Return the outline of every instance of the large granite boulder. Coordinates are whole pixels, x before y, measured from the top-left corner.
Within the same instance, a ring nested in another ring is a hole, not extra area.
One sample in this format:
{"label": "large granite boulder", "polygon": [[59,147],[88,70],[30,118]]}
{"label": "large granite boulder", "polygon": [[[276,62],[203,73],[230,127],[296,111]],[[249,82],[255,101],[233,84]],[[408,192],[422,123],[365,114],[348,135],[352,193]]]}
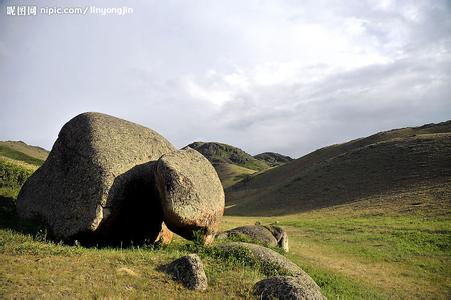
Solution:
{"label": "large granite boulder", "polygon": [[278,244],[276,239],[273,235],[272,232],[265,227],[260,225],[247,225],[243,226],[219,233],[216,238],[221,240],[222,239],[232,239],[253,242],[260,244],[267,247],[276,247]]}
{"label": "large granite boulder", "polygon": [[202,262],[200,258],[197,254],[189,254],[191,255],[184,256],[176,260],[169,264],[166,268],[166,272],[170,274],[175,279],[183,284],[186,288],[194,290],[198,290],[203,291],[207,289],[208,285],[207,278],[203,266]]}
{"label": "large granite boulder", "polygon": [[321,293],[319,289],[311,287],[308,282],[303,282],[303,279],[299,277],[287,276],[277,276],[264,279],[254,284],[253,293],[256,299],[269,300],[273,299],[294,300],[305,300],[309,299],[316,300],[322,300],[326,299]]}
{"label": "large granite boulder", "polygon": [[20,216],[27,218],[38,218],[48,224],[50,232],[57,239],[91,239],[96,243],[100,240],[126,241],[137,242],[156,239],[161,230],[163,215],[154,181],[155,161],[165,154],[176,149],[163,137],[151,129],[108,115],[90,112],[78,115],[64,125],[46,161],[27,181],[22,188],[17,200],[17,209]]}
{"label": "large granite boulder", "polygon": [[169,229],[187,239],[198,239],[207,244],[212,242],[219,226],[220,221],[223,215],[225,202],[223,187],[215,170],[211,164],[205,157],[195,150],[188,148],[163,155],[157,162],[155,175],[157,187],[160,195],[162,207],[164,212],[164,220]]}

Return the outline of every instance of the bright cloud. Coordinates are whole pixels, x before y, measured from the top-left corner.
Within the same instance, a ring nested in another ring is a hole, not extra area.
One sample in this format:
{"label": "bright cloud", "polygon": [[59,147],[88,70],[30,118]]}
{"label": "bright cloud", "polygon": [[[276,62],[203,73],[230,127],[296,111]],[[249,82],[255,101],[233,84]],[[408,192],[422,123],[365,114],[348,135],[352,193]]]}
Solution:
{"label": "bright cloud", "polygon": [[[319,147],[393,128],[442,121],[450,118],[451,68],[451,6],[448,1],[357,0],[335,1],[256,1],[108,1],[108,6],[130,6],[135,13],[125,16],[57,16],[13,17],[5,15],[5,7],[15,3],[5,0],[0,6],[0,97],[2,101],[0,139],[18,139],[50,148],[61,126],[71,117],[83,111],[100,111],[141,123],[160,132],[180,147],[195,140],[209,140],[230,143],[251,152],[277,151],[297,157]],[[106,6],[105,2],[97,1],[71,0],[65,6],[93,5]],[[56,2],[45,0],[36,4],[53,6]]]}

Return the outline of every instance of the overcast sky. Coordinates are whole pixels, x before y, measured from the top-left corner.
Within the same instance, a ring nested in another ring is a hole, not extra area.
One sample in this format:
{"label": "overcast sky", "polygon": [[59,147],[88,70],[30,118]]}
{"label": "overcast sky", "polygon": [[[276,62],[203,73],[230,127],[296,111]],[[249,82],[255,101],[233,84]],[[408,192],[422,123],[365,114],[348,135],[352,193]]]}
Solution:
{"label": "overcast sky", "polygon": [[[320,147],[394,128],[451,120],[451,0],[412,1],[351,0],[333,1],[310,0],[276,1],[229,0],[217,1],[36,1],[0,1],[0,126],[0,140],[20,140],[50,149],[62,125],[75,115],[87,111],[103,112],[142,124],[159,132],[180,148],[193,141],[217,141],[235,145],[252,154],[267,151],[274,151],[298,157]],[[98,7],[130,7],[134,13],[126,15],[59,15],[47,16],[39,13],[39,9],[47,5],[63,7],[94,5]],[[37,16],[7,16],[7,5],[37,5]]]}

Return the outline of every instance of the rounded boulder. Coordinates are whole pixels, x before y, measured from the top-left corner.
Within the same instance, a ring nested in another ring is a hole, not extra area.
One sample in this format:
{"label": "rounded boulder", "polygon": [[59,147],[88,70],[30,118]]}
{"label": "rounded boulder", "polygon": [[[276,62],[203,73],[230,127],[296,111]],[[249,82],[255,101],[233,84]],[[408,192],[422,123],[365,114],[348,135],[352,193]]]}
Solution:
{"label": "rounded boulder", "polygon": [[164,220],[169,229],[183,237],[191,240],[196,239],[201,239],[206,245],[212,242],[217,231],[224,212],[225,201],[223,188],[219,178],[215,170],[209,161],[201,154],[195,150],[188,147],[182,150],[172,152],[164,155],[157,161],[155,175],[155,181],[160,196],[161,204],[164,214]]}
{"label": "rounded boulder", "polygon": [[268,247],[275,247],[279,244],[276,239],[273,235],[271,231],[265,227],[260,225],[246,225],[222,232],[217,235],[217,239],[233,239],[254,242],[262,245]]}
{"label": "rounded boulder", "polygon": [[208,283],[201,259],[197,254],[189,254],[178,259],[170,263],[166,268],[166,272],[170,274],[173,278],[182,283],[185,287],[189,289],[203,291],[207,289]]}
{"label": "rounded boulder", "polygon": [[321,293],[319,289],[313,288],[304,282],[301,277],[287,276],[277,276],[264,279],[258,282],[254,285],[253,292],[254,296],[258,299],[266,300],[275,299],[300,300],[309,299],[322,300],[326,299]]}
{"label": "rounded boulder", "polygon": [[155,161],[164,154],[175,150],[171,143],[155,131],[131,122],[100,113],[89,112],[78,115],[65,124],[61,130],[46,161],[24,184],[17,199],[17,209],[20,216],[26,218],[37,218],[48,224],[49,232],[56,240],[85,240],[96,244],[103,241],[118,243],[127,242],[137,242],[155,239],[161,230],[163,216],[158,194],[155,188],[154,177]]}

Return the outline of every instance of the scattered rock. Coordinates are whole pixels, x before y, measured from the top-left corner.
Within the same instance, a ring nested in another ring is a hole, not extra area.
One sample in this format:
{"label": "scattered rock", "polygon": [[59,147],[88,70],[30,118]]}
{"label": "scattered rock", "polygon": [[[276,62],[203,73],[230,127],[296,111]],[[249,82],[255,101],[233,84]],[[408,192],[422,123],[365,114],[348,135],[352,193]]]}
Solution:
{"label": "scattered rock", "polygon": [[100,239],[138,242],[145,239],[155,239],[160,232],[163,216],[157,192],[152,188],[154,167],[150,161],[155,161],[164,154],[176,150],[167,140],[156,132],[142,126],[104,114],[91,112],[78,115],[64,125],[46,161],[24,184],[17,199],[17,209],[20,216],[27,218],[38,218],[48,224],[50,233],[56,238],[65,240],[76,236],[78,240],[87,239],[94,237],[96,241]]}
{"label": "scattered rock", "polygon": [[254,285],[253,292],[254,296],[258,299],[270,300],[271,299],[288,299],[292,300],[301,299],[316,299],[321,300],[326,299],[321,293],[320,289],[311,286],[309,282],[303,282],[303,279],[300,277],[286,276],[277,276],[264,279],[258,282]]}
{"label": "scattered rock", "polygon": [[264,226],[264,227],[268,229],[273,235],[277,241],[277,245],[281,248],[286,252],[289,253],[288,236],[286,232],[282,227],[273,225],[271,224],[272,225]]}
{"label": "scattered rock", "polygon": [[224,232],[219,233],[216,237],[218,239],[236,238],[240,238],[249,239],[263,245],[267,247],[275,247],[278,245],[278,241],[276,239],[273,235],[271,231],[264,227],[259,225],[249,225],[245,226],[238,227]]}
{"label": "scattered rock", "polygon": [[170,230],[188,239],[202,238],[204,243],[208,244],[212,242],[217,231],[224,211],[225,204],[223,187],[215,170],[208,160],[198,152],[190,148],[173,152],[164,155],[158,160],[155,173],[157,186],[161,199],[165,222]]}
{"label": "scattered rock", "polygon": [[191,255],[184,256],[176,260],[169,264],[166,268],[166,272],[172,275],[175,279],[179,281],[186,287],[190,289],[203,291],[207,289],[208,285],[206,276],[204,271],[202,262],[198,255],[194,254],[189,254]]}
{"label": "scattered rock", "polygon": [[263,246],[253,244],[241,242],[231,242],[227,243],[222,243],[217,246],[226,250],[244,249],[248,249],[256,259],[257,259],[262,263],[272,267],[276,270],[281,274],[286,275],[295,276],[304,274],[308,276],[302,269],[285,257],[271,249],[267,248]]}
{"label": "scattered rock", "polygon": [[272,268],[276,271],[281,275],[293,276],[297,277],[310,289],[320,289],[311,277],[297,265],[284,256],[268,248],[254,244],[238,242],[233,242],[229,243],[222,243],[217,246],[227,251],[231,251],[239,249],[246,249],[251,252],[255,259],[258,259],[262,265]]}

